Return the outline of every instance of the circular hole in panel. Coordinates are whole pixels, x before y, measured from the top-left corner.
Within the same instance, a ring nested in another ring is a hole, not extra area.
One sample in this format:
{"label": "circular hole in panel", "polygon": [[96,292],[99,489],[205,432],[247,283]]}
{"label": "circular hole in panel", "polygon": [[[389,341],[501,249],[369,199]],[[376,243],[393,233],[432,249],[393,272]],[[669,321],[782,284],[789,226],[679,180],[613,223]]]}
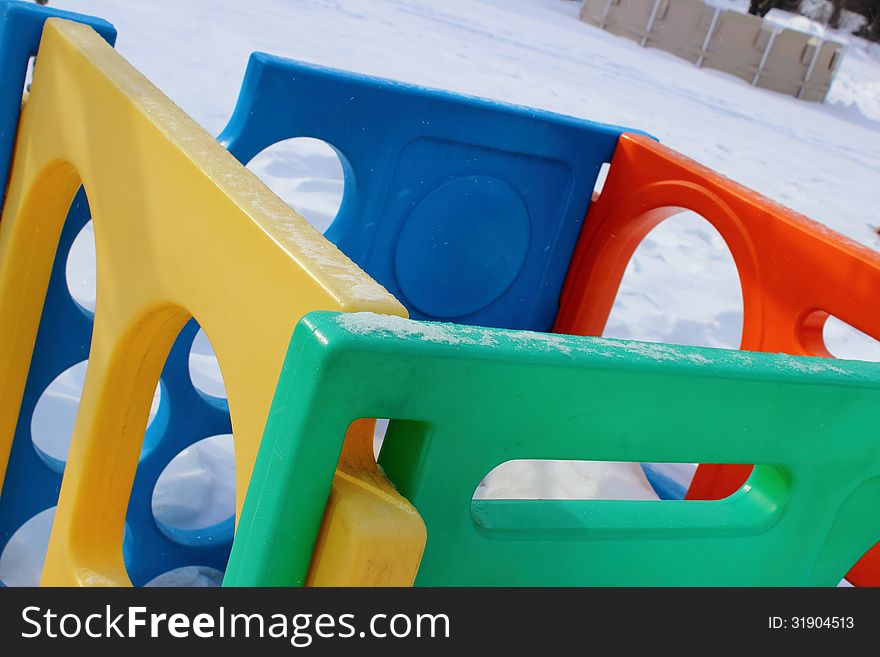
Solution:
{"label": "circular hole in panel", "polygon": [[181,451],[165,468],[159,477],[152,493],[152,511],[158,526],[171,539],[186,545],[200,545],[230,537],[233,529],[236,497],[234,447],[232,434],[222,434],[203,439]]}
{"label": "circular hole in panel", "polygon": [[0,557],[0,581],[7,586],[38,586],[39,584],[55,514],[55,506],[37,514],[21,525],[8,541]]}
{"label": "circular hole in panel", "polygon": [[827,350],[837,358],[868,361],[880,361],[880,342],[834,316],[829,315],[823,327],[823,337]]}
{"label": "circular hole in panel", "polygon": [[737,349],[741,341],[743,308],[740,281],[733,258],[722,237],[709,222],[697,214],[689,211],[677,214],[663,221],[644,238],[628,264],[603,335],[607,337],[678,344]]}
{"label": "circular hole in panel", "polygon": [[212,346],[205,332],[200,328],[193,341],[189,356],[189,370],[192,383],[198,391],[210,397],[226,399],[226,393],[225,387],[219,364]]}
{"label": "circular hole in panel", "polygon": [[95,309],[96,295],[96,254],[93,222],[90,220],[81,230],[72,243],[67,259],[65,272],[68,289],[75,302],[86,311],[93,314]]}
{"label": "circular hole in panel", "polygon": [[161,574],[144,585],[148,587],[218,587],[222,584],[223,573],[213,568],[205,566],[184,566]]}
{"label": "circular hole in panel", "polygon": [[344,192],[344,170],[338,152],[323,140],[300,137],[279,142],[267,148],[253,158],[246,166],[255,174],[277,195],[306,219],[310,224],[323,233],[330,225],[336,216],[341,205]]}
{"label": "circular hole in panel", "polygon": [[[88,359],[72,366],[57,376],[42,393],[35,406],[31,421],[31,433],[34,446],[47,465],[57,472],[63,472],[70,446],[78,408],[81,397],[88,364]],[[158,412],[161,398],[161,384],[157,384],[152,401],[148,422],[148,428]]]}

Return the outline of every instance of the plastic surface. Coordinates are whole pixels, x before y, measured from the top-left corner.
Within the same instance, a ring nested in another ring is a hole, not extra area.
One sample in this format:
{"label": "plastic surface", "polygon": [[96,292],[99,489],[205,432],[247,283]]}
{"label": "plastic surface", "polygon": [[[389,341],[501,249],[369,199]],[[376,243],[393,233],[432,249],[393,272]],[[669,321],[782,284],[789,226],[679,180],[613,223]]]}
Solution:
{"label": "plastic surface", "polygon": [[[853,560],[872,543],[880,529],[880,455],[876,448],[876,410],[880,397],[880,371],[872,364],[467,327],[364,314],[313,313],[298,324],[278,387],[233,547],[225,584],[292,585],[303,583],[320,511],[299,502],[307,490],[322,498],[329,487],[346,427],[357,417],[388,417],[392,419],[379,460],[386,474],[425,519],[428,539],[415,584],[437,585],[835,585]],[[498,464],[518,458],[674,462],[760,462],[744,489],[721,501],[471,500],[480,480]]]}
{"label": "plastic surface", "polygon": [[[413,210],[399,237],[397,254],[386,252],[385,272],[398,265],[415,273],[404,281],[421,306],[442,313],[462,302],[475,309],[487,297],[505,292],[507,278],[518,277],[524,261],[546,264],[547,258],[563,258],[531,281],[538,286],[504,319],[514,326],[526,324],[534,302],[555,314],[555,296],[544,283],[561,279],[599,167],[609,157],[620,130],[566,117],[374,79],[257,54],[252,57],[235,115],[221,139],[243,159],[251,157],[253,145],[295,129],[343,144],[353,159],[347,163],[348,189],[343,212],[331,230],[351,252],[382,253],[369,245],[393,238],[394,222],[385,220],[381,201],[404,196],[410,181],[397,175],[394,188],[382,188],[381,166],[394,170],[394,159],[407,149],[407,140],[429,140],[426,153],[435,154],[435,147],[460,153],[463,158],[420,162],[423,187],[435,179],[440,181]],[[188,376],[187,356],[197,327],[192,321],[174,344],[162,375],[161,421],[147,430],[150,448],[142,454],[128,509],[129,540],[125,541],[128,576],[140,585],[164,570],[192,564],[224,569],[232,537],[233,519],[193,532],[170,531],[153,520],[150,500],[158,475],[178,452],[205,437],[231,431],[225,399],[207,399],[194,390]],[[73,240],[90,215],[84,194],[80,194],[63,228],[12,449],[10,475],[0,498],[0,548],[27,519],[56,503],[64,463],[50,462],[32,446],[31,419],[36,402],[50,381],[73,364],[88,357],[92,317],[73,302],[66,288],[64,266]],[[419,250],[425,235],[436,230],[444,232],[443,243],[459,250],[432,260]],[[556,232],[560,221],[569,225],[555,242],[563,247],[536,254],[531,243],[533,236]],[[561,205],[557,196],[564,190],[582,194]],[[560,169],[581,174],[577,181],[567,175],[561,188]],[[531,176],[527,181],[514,167],[524,162]],[[333,109],[334,126],[321,121],[329,108]],[[520,149],[487,151],[486,143]],[[485,253],[497,254],[493,266],[486,268]],[[391,129],[384,120],[391,113],[399,118]],[[416,118],[418,111],[433,118],[433,123]],[[467,175],[484,170],[494,175]],[[322,98],[316,114],[314,97]],[[517,188],[498,178],[508,177]],[[145,556],[162,553],[162,560]]]}
{"label": "plastic surface", "polygon": [[[65,254],[91,213],[79,183],[86,182],[95,209],[100,286],[95,346],[43,581],[52,584],[140,584],[183,564],[223,567],[231,541],[233,519],[187,537],[158,526],[149,507],[152,488],[164,467],[183,448],[207,436],[232,430],[225,403],[194,391],[186,362],[198,317],[218,350],[235,418],[238,507],[245,491],[289,332],[298,316],[317,308],[404,312],[403,308],[271,195],[88,29],[52,20],[22,124],[16,167],[0,232],[0,371],[0,478],[10,462],[0,502],[0,549],[23,521],[55,503],[63,464],[35,450],[29,424],[39,395],[58,373],[88,356],[92,317],[69,298],[64,277]],[[221,138],[244,161],[277,140],[303,135],[325,139],[341,151],[347,178],[343,208],[327,235],[403,298],[417,316],[517,327],[548,328],[565,266],[600,165],[611,156],[619,129],[254,54],[235,115]],[[880,320],[867,310],[880,281],[878,256],[640,136],[622,137],[604,193],[589,215],[555,328],[567,332],[601,332],[627,261],[643,236],[662,219],[686,207],[707,216],[727,241],[742,276],[746,311],[743,348],[825,356],[821,327],[830,312],[876,338]],[[277,462],[266,475],[226,583],[410,584],[427,537],[422,519],[385,479],[372,460],[372,422],[356,418],[393,415],[385,410],[350,417],[330,442],[340,469],[282,483],[285,490],[303,485],[304,497],[273,501]],[[445,517],[443,487],[459,486],[452,457],[434,474],[407,440],[423,440],[425,417],[395,424],[383,462],[412,500],[431,509],[429,527]],[[804,537],[819,570],[783,569],[762,582],[821,582],[862,539],[876,487],[866,482],[852,503],[842,503],[824,551],[817,532]],[[47,9],[3,2],[0,30],[23,20],[27,28],[1,44],[3,126],[13,99],[17,118],[31,38],[38,40]],[[475,502],[471,521],[487,536],[513,534],[509,520],[537,519],[542,533],[563,514],[593,517],[596,506]],[[439,565],[445,558],[429,550],[419,583],[506,583],[503,569]],[[601,583],[603,577],[571,565],[571,554],[528,530],[507,554],[522,558],[536,541],[573,569],[571,582],[553,568],[523,583]],[[751,466],[701,466],[689,497],[721,497],[740,488]],[[786,510],[789,470],[775,465],[756,471],[747,486]],[[507,338],[455,328],[452,342],[511,347],[521,338],[535,350],[574,347],[549,336]],[[707,507],[726,535],[759,520],[750,503],[727,500]],[[293,514],[304,527],[288,565],[277,560],[278,519]],[[784,361],[785,367],[841,376],[822,385],[840,385],[853,370],[811,361]],[[141,449],[147,406],[161,369],[163,401]],[[490,555],[455,529],[445,538],[452,553]],[[880,573],[868,557],[850,574],[855,583],[880,582]],[[314,400],[275,397],[280,416]],[[401,331],[437,337],[426,325],[402,323],[385,332]],[[698,363],[706,354],[656,347]],[[113,43],[112,26],[86,17]],[[764,370],[741,368],[740,374],[759,381]],[[860,414],[838,420],[862,430]],[[316,377],[325,377],[323,356],[316,356]],[[720,575],[705,568],[694,582]]]}
{"label": "plastic surface", "polygon": [[[562,333],[601,335],[627,264],[642,238],[663,219],[686,209],[699,213],[722,235],[734,259],[742,287],[744,317],[741,349],[829,357],[821,335],[829,313],[875,338],[880,338],[880,315],[875,310],[880,281],[880,255],[642,136],[622,135],[602,193],[588,215],[565,286],[555,330]],[[700,465],[688,494],[689,499],[720,499],[739,489],[748,477],[751,465]],[[863,572],[857,583],[880,583],[880,549],[869,581]]]}
{"label": "plastic surface", "polygon": [[333,70],[257,53],[251,57],[235,111],[219,140],[244,163],[274,143],[299,136],[325,140],[338,152],[346,176],[342,207],[325,235],[405,305],[413,317],[501,327],[549,331],[557,313],[559,294],[601,165],[611,159],[621,129],[574,118]]}
{"label": "plastic surface", "polygon": [[[293,325],[304,313],[319,308],[405,313],[401,305],[309,226],[87,27],[55,19],[47,21],[39,54],[40,65],[22,116],[7,202],[0,228],[0,372],[0,453],[9,450],[62,225],[75,192],[84,185],[92,209],[97,251],[98,292],[89,365],[43,574],[44,585],[129,584],[122,556],[125,518],[153,392],[172,345],[189,318],[194,316],[209,334],[223,372],[235,436],[238,507],[242,501]],[[148,573],[151,561],[161,563],[168,538],[139,533],[142,518],[128,526],[135,556],[145,564],[139,572]],[[390,487],[380,491],[363,475],[358,490],[340,490],[339,496],[396,495]],[[158,454],[165,436],[157,436],[150,455]],[[401,524],[413,521],[409,510]]]}

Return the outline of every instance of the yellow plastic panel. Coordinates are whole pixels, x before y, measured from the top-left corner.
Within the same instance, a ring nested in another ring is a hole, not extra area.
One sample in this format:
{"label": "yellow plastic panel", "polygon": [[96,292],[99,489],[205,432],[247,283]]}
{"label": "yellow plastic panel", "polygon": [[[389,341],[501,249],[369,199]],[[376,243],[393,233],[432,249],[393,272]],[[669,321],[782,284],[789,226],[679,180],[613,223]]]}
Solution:
{"label": "yellow plastic panel", "polygon": [[[183,324],[193,316],[210,336],[225,380],[235,439],[237,506],[240,510],[293,326],[307,311],[327,309],[406,315],[402,306],[271,192],[88,27],[55,19],[47,21],[39,53],[39,66],[21,119],[8,196],[0,231],[0,476],[6,463],[56,246],[67,209],[80,184],[84,185],[93,216],[97,255],[97,303],[89,366],[41,582],[48,585],[130,585],[121,555],[125,516],[154,388],[170,347]],[[383,580],[383,566],[364,558],[373,537],[382,535],[375,525],[335,530],[336,512],[393,499],[381,521],[395,525],[400,554],[419,554],[426,538],[421,520],[375,469],[351,470],[334,489],[322,536],[338,551],[359,550],[345,561],[345,583],[400,583],[400,575]]]}

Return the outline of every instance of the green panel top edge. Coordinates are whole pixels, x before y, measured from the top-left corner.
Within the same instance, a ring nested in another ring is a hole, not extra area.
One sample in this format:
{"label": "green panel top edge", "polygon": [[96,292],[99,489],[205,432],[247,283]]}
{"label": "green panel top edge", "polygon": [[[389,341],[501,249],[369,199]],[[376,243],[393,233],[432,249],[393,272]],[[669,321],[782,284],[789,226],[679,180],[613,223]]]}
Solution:
{"label": "green panel top edge", "polygon": [[515,362],[527,358],[543,364],[576,364],[630,368],[641,370],[657,368],[686,372],[695,375],[768,378],[782,381],[867,387],[880,387],[880,364],[868,362],[668,344],[471,326],[437,322],[418,321],[366,312],[344,313],[317,311],[304,316],[303,323],[323,344],[348,345],[353,338],[359,346],[371,349],[429,353],[434,356],[460,354]]}

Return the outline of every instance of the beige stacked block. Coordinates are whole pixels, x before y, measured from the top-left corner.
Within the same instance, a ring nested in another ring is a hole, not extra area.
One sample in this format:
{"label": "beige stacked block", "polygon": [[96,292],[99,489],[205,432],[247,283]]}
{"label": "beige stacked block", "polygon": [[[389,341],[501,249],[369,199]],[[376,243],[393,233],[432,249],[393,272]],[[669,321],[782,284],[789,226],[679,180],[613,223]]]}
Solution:
{"label": "beige stacked block", "polygon": [[806,79],[815,55],[819,51],[820,41],[804,33],[788,29],[784,29],[777,32],[776,37],[757,81],[757,86],[797,96]]}
{"label": "beige stacked block", "polygon": [[774,29],[758,17],[724,10],[719,18],[705,55],[703,66],[722,71],[738,77],[750,83],[754,82],[763,56],[773,39]]}
{"label": "beige stacked block", "polygon": [[843,54],[843,46],[792,30],[779,28],[755,16],[720,9],[707,5],[701,0],[585,0],[581,10],[581,19],[614,34],[627,37],[645,46],[655,47],[697,64],[735,75],[748,83],[809,100],[820,101],[825,98]]}
{"label": "beige stacked block", "polygon": [[694,63],[700,62],[709,29],[714,27],[712,24],[716,9],[707,5],[701,0],[661,0],[652,27],[652,31],[648,36],[646,45],[664,50]]}
{"label": "beige stacked block", "polygon": [[613,34],[626,37],[642,43],[648,35],[647,27],[654,5],[655,0],[587,0],[584,4],[581,15],[583,19]]}
{"label": "beige stacked block", "polygon": [[830,41],[823,41],[821,45],[814,67],[799,97],[806,100],[822,102],[827,94],[844,54],[844,48],[841,44]]}

